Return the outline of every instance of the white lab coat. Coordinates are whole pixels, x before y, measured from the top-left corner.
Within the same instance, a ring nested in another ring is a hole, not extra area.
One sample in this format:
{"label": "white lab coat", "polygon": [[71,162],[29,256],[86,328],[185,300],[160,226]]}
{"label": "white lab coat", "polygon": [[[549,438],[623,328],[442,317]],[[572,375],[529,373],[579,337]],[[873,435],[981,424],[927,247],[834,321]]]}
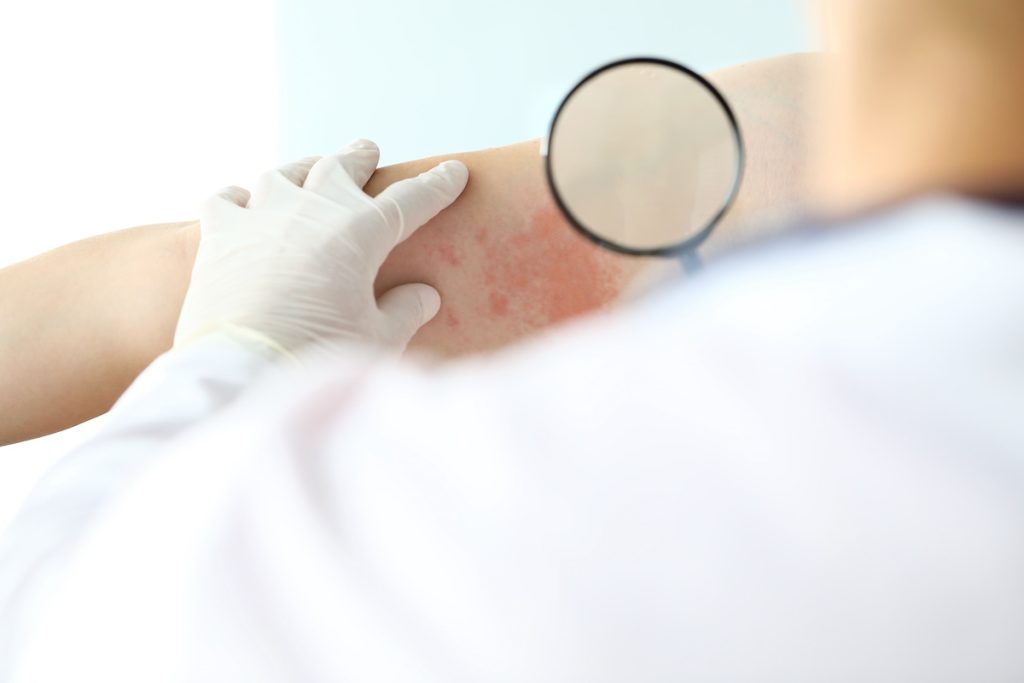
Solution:
{"label": "white lab coat", "polygon": [[5,539],[0,562],[0,679],[20,681],[560,681],[1024,681],[1024,212],[936,197],[864,221],[734,256],[686,287],[668,287],[626,311],[584,321],[557,335],[495,355],[441,366],[365,362],[359,352],[296,377],[228,339],[218,338],[160,357],[119,401],[101,435],[56,465]]}

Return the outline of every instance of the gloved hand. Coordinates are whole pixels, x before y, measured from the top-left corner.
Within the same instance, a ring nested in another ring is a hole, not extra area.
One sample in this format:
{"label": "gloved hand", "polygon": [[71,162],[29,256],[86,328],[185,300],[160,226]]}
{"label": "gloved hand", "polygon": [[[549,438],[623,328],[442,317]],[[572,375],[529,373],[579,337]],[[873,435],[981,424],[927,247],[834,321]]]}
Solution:
{"label": "gloved hand", "polygon": [[440,309],[440,295],[428,284],[408,284],[393,288],[376,300],[373,285],[379,269],[391,249],[459,197],[468,180],[468,170],[460,161],[447,161],[416,177],[396,182],[373,199],[361,190],[376,168],[380,152],[374,143],[359,139],[333,156],[305,159],[261,175],[252,194],[239,187],[229,187],[207,200],[201,215],[201,237],[190,284],[176,328],[175,347],[218,330],[288,354],[310,346],[328,350],[353,340],[400,348]]}

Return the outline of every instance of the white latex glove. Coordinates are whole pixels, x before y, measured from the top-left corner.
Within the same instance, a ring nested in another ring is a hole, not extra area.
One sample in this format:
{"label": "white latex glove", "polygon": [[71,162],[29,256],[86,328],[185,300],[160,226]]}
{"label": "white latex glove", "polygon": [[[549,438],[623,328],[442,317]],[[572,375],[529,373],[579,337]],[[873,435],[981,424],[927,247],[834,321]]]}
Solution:
{"label": "white latex glove", "polygon": [[416,177],[396,182],[373,199],[361,190],[376,168],[380,156],[376,144],[366,140],[357,140],[335,155],[302,160],[262,175],[252,194],[239,187],[228,187],[205,202],[201,217],[201,236],[191,281],[176,328],[175,347],[217,330],[289,354],[310,346],[328,350],[353,340],[402,349],[440,307],[438,291],[426,284],[399,285],[375,300],[373,285],[379,269],[391,249],[459,197],[468,180],[468,170],[460,161],[447,161]]}

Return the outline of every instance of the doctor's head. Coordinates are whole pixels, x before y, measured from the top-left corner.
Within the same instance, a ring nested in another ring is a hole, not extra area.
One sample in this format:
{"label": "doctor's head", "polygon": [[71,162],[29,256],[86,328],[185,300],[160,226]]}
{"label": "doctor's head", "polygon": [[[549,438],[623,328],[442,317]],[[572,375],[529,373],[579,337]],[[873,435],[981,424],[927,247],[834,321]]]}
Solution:
{"label": "doctor's head", "polygon": [[819,200],[827,208],[842,210],[925,192],[947,191],[996,194],[1024,194],[1024,126],[1020,126],[1020,113],[1024,108],[1024,0],[818,0],[816,4],[832,58],[830,77],[826,81],[821,133],[815,178]]}

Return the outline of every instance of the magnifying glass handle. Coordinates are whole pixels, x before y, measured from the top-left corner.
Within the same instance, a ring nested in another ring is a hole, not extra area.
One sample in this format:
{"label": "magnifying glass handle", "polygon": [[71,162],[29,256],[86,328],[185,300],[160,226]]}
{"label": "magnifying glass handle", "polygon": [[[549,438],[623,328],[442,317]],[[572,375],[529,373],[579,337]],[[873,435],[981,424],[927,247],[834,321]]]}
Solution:
{"label": "magnifying glass handle", "polygon": [[686,276],[693,276],[700,272],[703,268],[703,262],[701,258],[694,249],[688,249],[678,257],[683,271]]}

